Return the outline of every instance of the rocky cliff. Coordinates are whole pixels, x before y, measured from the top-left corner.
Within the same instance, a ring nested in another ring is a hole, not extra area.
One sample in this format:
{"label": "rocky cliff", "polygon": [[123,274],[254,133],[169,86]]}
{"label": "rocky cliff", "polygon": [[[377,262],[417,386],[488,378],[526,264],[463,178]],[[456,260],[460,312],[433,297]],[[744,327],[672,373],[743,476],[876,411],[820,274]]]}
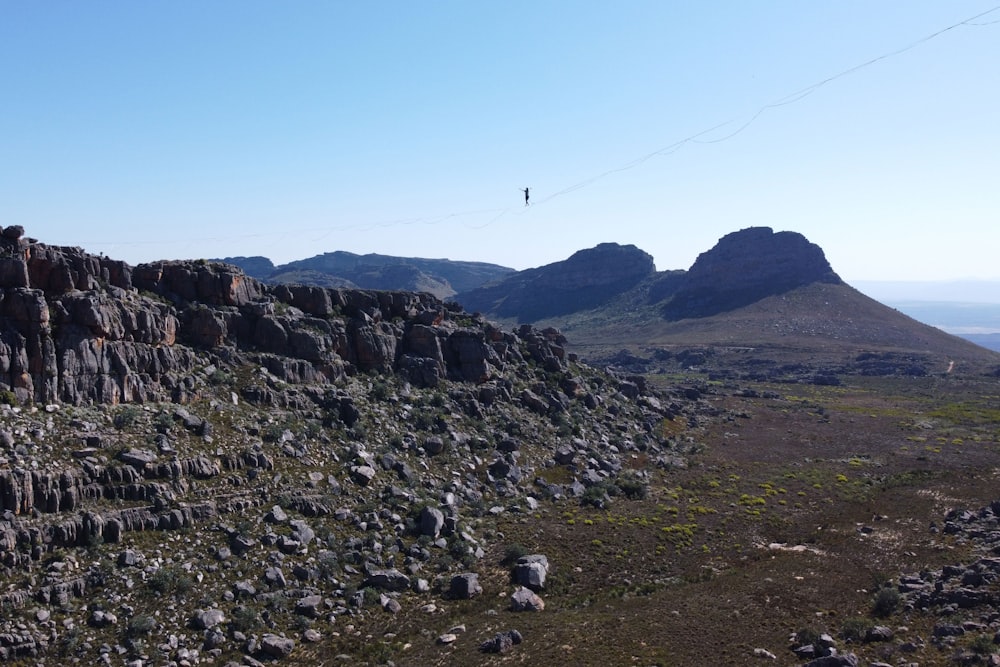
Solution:
{"label": "rocky cliff", "polygon": [[213,363],[257,362],[283,381],[302,383],[331,382],[346,375],[373,370],[407,372],[423,385],[444,377],[483,381],[515,346],[513,336],[477,321],[475,329],[459,326],[460,312],[425,293],[334,289],[289,285],[268,285],[248,277],[235,267],[200,261],[164,261],[136,266],[86,253],[79,249],[46,245],[27,238],[18,227],[4,229],[0,251],[0,390],[12,391],[19,401],[78,404],[191,400],[190,388],[185,379],[196,368]]}

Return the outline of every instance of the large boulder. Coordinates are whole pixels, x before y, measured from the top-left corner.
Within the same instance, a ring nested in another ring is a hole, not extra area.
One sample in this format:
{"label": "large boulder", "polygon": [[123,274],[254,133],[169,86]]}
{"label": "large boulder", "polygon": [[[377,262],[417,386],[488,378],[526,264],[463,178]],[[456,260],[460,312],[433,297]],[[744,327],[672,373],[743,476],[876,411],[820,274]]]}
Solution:
{"label": "large boulder", "polygon": [[541,554],[533,554],[520,557],[515,564],[514,575],[516,583],[535,591],[539,591],[544,589],[545,583],[549,568],[549,564],[547,558]]}
{"label": "large boulder", "polygon": [[478,574],[474,573],[464,573],[454,576],[451,580],[449,590],[449,596],[455,599],[469,599],[484,592],[478,580]]}

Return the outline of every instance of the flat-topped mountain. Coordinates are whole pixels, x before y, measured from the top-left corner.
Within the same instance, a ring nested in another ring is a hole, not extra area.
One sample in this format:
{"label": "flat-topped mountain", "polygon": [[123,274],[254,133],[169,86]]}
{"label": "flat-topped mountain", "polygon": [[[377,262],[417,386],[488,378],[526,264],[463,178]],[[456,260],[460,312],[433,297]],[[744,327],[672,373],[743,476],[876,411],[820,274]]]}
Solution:
{"label": "flat-topped mountain", "polygon": [[746,229],[726,235],[712,249],[701,254],[678,285],[675,292],[661,295],[667,297],[663,315],[669,320],[710,316],[754,303],[766,297],[783,293],[814,283],[843,284],[826,259],[821,248],[796,232],[773,232],[770,228],[760,227]]}
{"label": "flat-topped mountain", "polygon": [[632,245],[624,246],[612,243],[603,243],[591,249],[578,251],[566,260],[541,267],[518,272],[492,283],[457,295],[455,299],[469,309],[483,312],[493,317],[529,322],[595,308],[635,286],[656,272],[652,256]]}
{"label": "flat-topped mountain", "polygon": [[415,291],[431,293],[439,298],[447,298],[513,273],[513,269],[489,263],[391,256],[378,254],[360,255],[344,251],[336,251],[276,266],[266,257],[231,257],[215,260],[237,266],[256,279],[273,284],[279,283],[312,285],[322,287]]}

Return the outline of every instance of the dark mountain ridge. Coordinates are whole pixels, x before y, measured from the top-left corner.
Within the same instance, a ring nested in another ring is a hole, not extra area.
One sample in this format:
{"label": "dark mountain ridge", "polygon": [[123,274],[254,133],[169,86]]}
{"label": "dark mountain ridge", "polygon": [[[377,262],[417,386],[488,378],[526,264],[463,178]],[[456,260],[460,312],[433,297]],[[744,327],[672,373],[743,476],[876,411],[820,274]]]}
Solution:
{"label": "dark mountain ridge", "polygon": [[726,235],[712,249],[701,254],[689,270],[657,272],[651,256],[635,247],[606,243],[576,253],[567,260],[515,273],[489,285],[457,295],[455,299],[469,308],[497,318],[531,322],[550,319],[610,304],[627,292],[642,285],[650,303],[661,303],[664,319],[674,320],[715,315],[815,282],[843,283],[827,262],[822,249],[795,232],[773,232],[769,227],[746,229]]}
{"label": "dark mountain ridge", "polygon": [[[571,260],[515,274],[491,286],[455,297],[471,310],[480,310],[488,317],[557,327],[567,335],[572,349],[593,362],[619,365],[637,373],[697,366],[708,372],[788,380],[827,381],[839,374],[924,374],[954,368],[990,368],[1000,361],[999,356],[968,341],[919,322],[868,297],[844,283],[832,269],[821,248],[796,232],[776,232],[767,228],[747,228],[724,236],[714,247],[699,256],[689,270],[656,272],[640,250],[607,244],[575,254]],[[596,275],[597,290],[582,285],[576,294],[550,291],[550,285],[568,284],[570,275]]]}
{"label": "dark mountain ridge", "polygon": [[391,256],[371,253],[360,255],[344,251],[334,251],[276,266],[265,257],[231,257],[215,260],[237,266],[256,279],[273,284],[282,283],[308,284],[323,287],[340,287],[364,289],[403,290],[428,292],[440,298],[447,298],[513,273],[513,269],[489,263]]}
{"label": "dark mountain ridge", "polygon": [[566,260],[541,267],[518,272],[497,281],[457,295],[456,300],[470,308],[501,319],[512,318],[527,322],[563,315],[596,307],[635,286],[656,272],[653,258],[633,245],[624,246],[605,242],[591,249],[578,251]]}

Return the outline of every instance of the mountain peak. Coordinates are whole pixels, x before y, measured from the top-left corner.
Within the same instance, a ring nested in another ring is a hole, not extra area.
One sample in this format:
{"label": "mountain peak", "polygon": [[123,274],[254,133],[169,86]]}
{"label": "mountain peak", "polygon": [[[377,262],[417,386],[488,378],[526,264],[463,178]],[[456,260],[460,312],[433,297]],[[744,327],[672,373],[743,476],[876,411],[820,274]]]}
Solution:
{"label": "mountain peak", "polygon": [[528,322],[596,307],[630,289],[656,272],[652,256],[633,245],[622,245],[615,243],[602,243],[593,248],[578,251],[566,260],[516,273],[497,282],[460,294],[457,298],[466,308],[488,312],[500,318],[515,318]]}
{"label": "mountain peak", "polygon": [[766,297],[782,293],[813,283],[842,284],[841,280],[831,267],[821,248],[796,232],[774,232],[770,227],[752,227],[728,234],[719,240],[713,248],[699,255],[687,273],[682,284],[664,309],[667,319],[678,319],[708,316],[750,304]]}

